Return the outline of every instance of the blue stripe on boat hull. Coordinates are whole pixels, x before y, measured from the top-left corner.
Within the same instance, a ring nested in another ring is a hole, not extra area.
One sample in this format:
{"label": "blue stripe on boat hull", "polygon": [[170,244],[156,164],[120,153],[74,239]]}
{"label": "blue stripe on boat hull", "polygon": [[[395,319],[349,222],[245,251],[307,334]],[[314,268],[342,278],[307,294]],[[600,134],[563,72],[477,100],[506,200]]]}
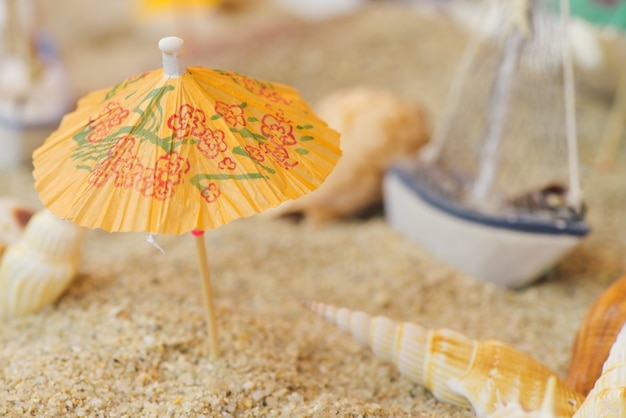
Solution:
{"label": "blue stripe on boat hull", "polygon": [[498,216],[481,213],[458,204],[431,190],[414,175],[401,167],[396,166],[389,169],[387,175],[394,175],[406,186],[423,200],[429,204],[453,216],[472,222],[492,227],[510,229],[524,232],[562,235],[585,236],[589,231],[589,226],[582,221],[573,221],[558,219],[551,221],[522,215],[514,217]]}

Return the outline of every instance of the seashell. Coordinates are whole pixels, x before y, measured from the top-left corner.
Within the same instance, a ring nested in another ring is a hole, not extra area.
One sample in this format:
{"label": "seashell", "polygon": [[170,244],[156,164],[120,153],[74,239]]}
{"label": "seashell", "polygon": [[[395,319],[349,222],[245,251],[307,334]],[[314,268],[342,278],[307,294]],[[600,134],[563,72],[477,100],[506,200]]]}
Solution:
{"label": "seashell", "polygon": [[23,202],[17,199],[3,196],[0,200],[0,256],[1,258],[7,246],[16,242],[21,236],[28,222],[36,211]]}
{"label": "seashell", "polygon": [[603,366],[602,373],[580,408],[573,417],[575,418],[595,418],[612,417],[621,418],[626,417],[626,326],[623,326],[610,350],[609,356]]}
{"label": "seashell", "polygon": [[[371,317],[365,313],[331,306],[315,302],[306,302],[305,306],[319,315],[336,324],[344,331],[352,333],[357,341],[370,346],[376,355],[395,364],[403,374],[413,381],[428,388],[438,400],[464,407],[472,407],[479,417],[485,417],[516,402],[524,412],[541,410],[543,404],[554,402],[554,417],[571,417],[585,398],[571,389],[549,369],[530,357],[497,340],[475,341],[455,331],[444,329],[430,330],[413,323],[396,323],[385,317]],[[555,382],[552,388],[547,384],[552,378]],[[554,397],[551,401],[545,397]]]}
{"label": "seashell", "polygon": [[557,418],[556,403],[556,390],[558,383],[556,376],[551,376],[546,383],[545,395],[540,408],[534,411],[526,411],[522,406],[520,400],[510,402],[507,405],[499,406],[494,413],[489,415],[488,418]]}
{"label": "seashell", "polygon": [[403,99],[389,92],[361,87],[336,92],[325,99],[316,108],[316,113],[334,129],[341,133],[341,141],[342,157],[326,180],[318,189],[296,200],[287,202],[277,208],[272,214],[279,216],[301,215],[313,224],[317,224],[355,215],[361,215],[382,205],[382,181],[386,168],[398,158],[415,155],[421,146],[427,142],[430,136],[424,109],[420,105]]}
{"label": "seashell", "polygon": [[626,292],[626,276],[623,276],[609,287],[602,295],[598,297],[588,310],[578,331],[573,345],[569,369],[566,381],[573,389],[586,396],[602,373],[602,367],[617,336],[626,321],[626,300],[624,296]]}
{"label": "seashell", "polygon": [[75,277],[80,263],[80,249],[86,230],[68,221],[61,220],[45,209],[36,213],[29,222],[22,237],[15,243],[8,247],[3,258],[0,262],[0,321],[34,312],[57,300]]}

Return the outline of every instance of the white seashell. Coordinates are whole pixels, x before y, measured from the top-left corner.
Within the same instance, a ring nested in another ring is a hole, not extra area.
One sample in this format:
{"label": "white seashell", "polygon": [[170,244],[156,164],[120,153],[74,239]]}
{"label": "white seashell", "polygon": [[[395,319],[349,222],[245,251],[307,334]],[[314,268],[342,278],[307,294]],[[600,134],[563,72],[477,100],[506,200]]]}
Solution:
{"label": "white seashell", "polygon": [[0,200],[0,258],[7,246],[16,242],[21,237],[26,226],[35,211],[25,203],[17,199],[3,196]]}
{"label": "white seashell", "polygon": [[621,418],[626,417],[626,324],[619,333],[611,349],[608,357],[603,366],[602,373],[580,408],[573,417],[575,418],[606,418],[610,417]]}
{"label": "white seashell", "polygon": [[530,357],[497,340],[476,341],[454,331],[444,329],[430,330],[412,323],[396,323],[385,317],[371,317],[365,313],[331,306],[315,302],[306,302],[304,306],[338,325],[342,330],[352,333],[356,340],[371,347],[377,356],[394,363],[403,374],[413,381],[425,386],[439,400],[465,407],[472,407],[479,417],[487,417],[512,403],[517,404],[524,411],[539,411],[547,404],[554,403],[554,417],[571,417],[582,402],[584,397],[570,388],[550,370]]}
{"label": "white seashell", "polygon": [[541,405],[540,409],[533,411],[528,411],[524,409],[519,400],[511,402],[503,406],[499,406],[495,412],[487,417],[490,418],[554,418],[558,417],[556,410],[556,396],[555,392],[557,387],[558,382],[556,376],[551,376],[547,381],[545,395]]}
{"label": "white seashell", "polygon": [[9,246],[0,264],[0,320],[5,320],[10,318],[35,312],[56,300],[64,292],[76,275],[80,261],[80,247],[87,231],[70,222],[59,219],[45,209],[36,213],[29,222],[23,235],[16,243]]}

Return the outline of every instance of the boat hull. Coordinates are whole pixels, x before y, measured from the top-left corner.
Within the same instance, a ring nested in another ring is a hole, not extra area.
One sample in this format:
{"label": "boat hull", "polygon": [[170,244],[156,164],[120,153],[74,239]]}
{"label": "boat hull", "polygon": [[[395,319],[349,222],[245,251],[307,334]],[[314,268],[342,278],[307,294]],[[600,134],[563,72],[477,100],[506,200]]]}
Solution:
{"label": "boat hull", "polygon": [[386,172],[384,183],[384,193],[385,215],[390,226],[417,243],[439,259],[464,272],[481,280],[509,287],[519,287],[529,284],[539,278],[552,267],[586,235],[588,229],[584,224],[578,223],[573,227],[555,222],[553,226],[543,224],[533,225],[526,222],[521,226],[513,220],[507,220],[485,217],[476,220],[437,205],[419,186],[413,176],[401,168],[395,167]]}

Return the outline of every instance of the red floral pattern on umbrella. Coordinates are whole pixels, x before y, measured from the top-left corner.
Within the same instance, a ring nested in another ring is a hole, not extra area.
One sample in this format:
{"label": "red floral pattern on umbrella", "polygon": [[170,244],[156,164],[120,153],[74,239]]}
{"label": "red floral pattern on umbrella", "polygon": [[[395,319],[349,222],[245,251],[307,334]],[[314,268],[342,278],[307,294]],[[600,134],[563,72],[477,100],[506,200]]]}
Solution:
{"label": "red floral pattern on umbrella", "polygon": [[179,111],[173,115],[168,120],[168,127],[174,131],[174,136],[175,140],[182,140],[190,136],[201,138],[206,134],[208,127],[206,115],[204,111],[200,109],[197,109],[188,104],[180,105]]}
{"label": "red floral pattern on umbrella", "polygon": [[226,135],[224,131],[219,129],[211,129],[209,128],[206,134],[201,138],[197,144],[197,147],[201,154],[203,154],[206,158],[213,159],[217,157],[221,153],[225,153],[228,149],[228,145],[225,140]]}
{"label": "red floral pattern on umbrella", "polygon": [[230,105],[220,101],[215,103],[215,112],[224,118],[228,124],[234,127],[239,126],[246,126],[246,121],[244,117],[244,111],[239,105],[235,104]]}
{"label": "red floral pattern on umbrella", "polygon": [[130,110],[123,108],[120,103],[116,101],[111,101],[94,118],[90,118],[89,128],[92,132],[87,136],[87,140],[91,143],[96,143],[103,139],[116,127],[120,126],[128,115]]}

